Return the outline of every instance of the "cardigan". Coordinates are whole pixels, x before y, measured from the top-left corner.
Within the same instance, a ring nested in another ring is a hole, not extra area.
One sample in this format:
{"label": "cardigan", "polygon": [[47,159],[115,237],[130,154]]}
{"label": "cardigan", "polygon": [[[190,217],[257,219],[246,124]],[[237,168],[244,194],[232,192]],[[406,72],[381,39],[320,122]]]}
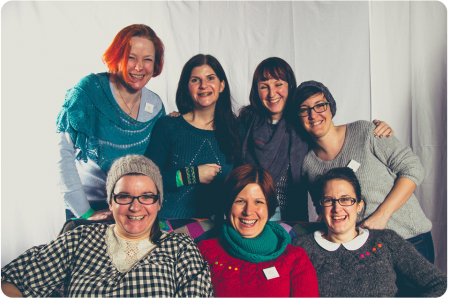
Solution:
{"label": "cardigan", "polygon": [[[252,263],[233,257],[226,252],[220,243],[219,236],[213,239],[201,241],[198,246],[203,256],[210,266],[213,287],[215,297],[318,297],[318,288],[316,274],[314,269],[305,251],[301,248],[288,245],[281,255],[275,259],[258,263]],[[266,279],[263,270],[274,266],[279,275],[278,277],[271,279]]]}
{"label": "cardigan", "polygon": [[[86,161],[77,158],[80,154],[81,149],[76,147],[70,133],[66,131],[67,129],[59,128],[63,122],[57,126],[60,130],[58,140],[59,154],[57,167],[60,175],[59,185],[65,204],[75,215],[79,217],[86,213],[91,207],[91,204],[106,202],[106,174],[99,166],[98,162],[93,160],[88,155]],[[165,114],[164,106],[158,95],[144,87],[142,92],[137,123],[141,124],[148,123],[144,130],[147,132],[147,144],[153,127],[151,120]],[[103,89],[106,98],[104,106],[117,111],[119,116],[124,119],[128,116],[119,106],[115,95],[114,88],[108,73],[101,73],[94,75],[92,74],[83,78],[77,86],[83,87],[97,82],[91,78],[97,77],[100,83],[99,88]],[[66,101],[71,101],[76,102],[77,98],[70,93],[66,95]],[[153,110],[151,113],[144,110],[147,103],[153,105]],[[64,115],[67,108],[63,108],[60,114]],[[146,143],[143,149],[139,154],[143,154],[146,147]],[[96,120],[90,120],[94,124]],[[133,143],[141,142],[137,140]],[[108,141],[103,141],[103,143],[108,143]]]}
{"label": "cardigan", "polygon": [[[293,239],[293,245],[301,247],[306,251],[316,271],[318,280],[320,297],[394,297],[397,292],[396,279],[398,275],[402,275],[417,287],[421,297],[440,297],[446,290],[446,275],[429,262],[416,251],[413,245],[406,241],[392,230],[376,230],[368,229],[369,235],[365,243],[356,249],[342,245],[333,251],[327,250],[318,244],[314,237],[315,233],[299,236]],[[355,250],[347,250],[348,247]]]}
{"label": "cardigan", "polygon": [[[424,171],[417,156],[413,154],[410,148],[403,145],[395,136],[381,139],[373,136],[375,125],[367,121],[359,121],[347,124],[345,140],[341,150],[337,156],[331,161],[324,161],[318,158],[312,150],[306,155],[302,168],[302,176],[306,177],[309,185],[309,190],[314,203],[318,203],[321,196],[319,189],[311,188],[319,175],[326,173],[330,169],[338,167],[345,167],[353,160],[361,164],[355,173],[361,186],[362,196],[365,201],[366,208],[365,217],[369,217],[385,199],[390,192],[397,177],[410,178],[418,187],[424,176]],[[432,225],[423,212],[414,193],[404,205],[391,215],[385,228],[393,230],[406,239],[425,233],[431,230]]]}
{"label": "cardigan", "polygon": [[[227,176],[233,168],[233,163],[227,163],[225,154],[220,151],[214,131],[199,129],[191,125],[181,115],[177,117],[166,116],[159,119],[156,123],[147,149],[144,155],[153,161],[160,169],[163,178],[164,194],[164,201],[158,215],[163,218],[209,218],[213,215],[218,213],[219,206],[217,192],[221,187]],[[178,187],[176,183],[176,172],[180,169],[186,167],[214,163],[222,167],[212,182],[208,184],[186,185]]]}
{"label": "cardigan", "polygon": [[31,248],[3,268],[0,280],[12,283],[20,290],[24,297],[47,297],[64,286],[64,297],[212,297],[212,289],[208,263],[204,261],[193,240],[184,234],[171,233],[151,252],[134,265],[128,272],[119,272],[108,253],[108,247],[106,239],[107,224],[95,224],[90,226],[82,225],[60,236],[48,244]]}

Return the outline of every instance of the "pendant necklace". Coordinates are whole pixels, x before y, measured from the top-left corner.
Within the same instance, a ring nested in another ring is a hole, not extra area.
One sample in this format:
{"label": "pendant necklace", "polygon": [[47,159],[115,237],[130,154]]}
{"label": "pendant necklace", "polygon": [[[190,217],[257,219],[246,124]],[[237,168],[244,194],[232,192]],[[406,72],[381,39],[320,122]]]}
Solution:
{"label": "pendant necklace", "polygon": [[131,108],[130,109],[124,100],[123,96],[122,96],[117,84],[116,82],[116,87],[123,102],[129,111],[128,115],[130,115],[131,117],[132,110],[137,102],[137,101],[139,98],[141,94],[141,90],[140,92],[136,97],[136,98]]}

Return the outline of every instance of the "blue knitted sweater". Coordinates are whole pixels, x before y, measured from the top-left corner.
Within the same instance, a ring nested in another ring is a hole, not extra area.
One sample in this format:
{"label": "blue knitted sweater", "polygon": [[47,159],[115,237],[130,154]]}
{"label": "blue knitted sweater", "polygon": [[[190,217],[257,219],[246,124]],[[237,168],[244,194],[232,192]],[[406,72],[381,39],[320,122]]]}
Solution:
{"label": "blue knitted sweater", "polygon": [[[152,160],[160,169],[163,179],[164,197],[161,210],[158,215],[163,218],[209,218],[213,215],[218,213],[219,206],[217,202],[219,198],[218,192],[227,176],[233,168],[233,164],[226,164],[226,157],[220,150],[215,137],[214,131],[199,129],[189,124],[182,116],[172,117],[167,116],[159,119],[155,124],[148,147],[144,155]],[[216,163],[222,167],[214,180],[210,184],[188,185],[177,188],[176,179],[176,172],[183,167]]]}

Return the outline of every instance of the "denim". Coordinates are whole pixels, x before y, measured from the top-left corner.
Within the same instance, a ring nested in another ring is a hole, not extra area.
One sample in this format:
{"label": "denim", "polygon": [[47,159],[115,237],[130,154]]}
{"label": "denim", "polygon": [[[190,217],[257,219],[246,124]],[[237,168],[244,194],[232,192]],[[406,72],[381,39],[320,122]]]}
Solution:
{"label": "denim", "polygon": [[428,233],[421,234],[406,240],[409,242],[414,246],[417,251],[431,263],[434,264],[435,257],[433,241],[432,239],[431,232],[426,232]]}
{"label": "denim", "polygon": [[[426,259],[431,263],[434,264],[435,257],[433,241],[431,234],[431,232],[423,233],[411,238],[405,240],[411,243],[418,252]],[[396,281],[399,290],[396,296],[399,297],[414,297],[418,294],[417,289],[414,285],[401,275],[399,275]]]}

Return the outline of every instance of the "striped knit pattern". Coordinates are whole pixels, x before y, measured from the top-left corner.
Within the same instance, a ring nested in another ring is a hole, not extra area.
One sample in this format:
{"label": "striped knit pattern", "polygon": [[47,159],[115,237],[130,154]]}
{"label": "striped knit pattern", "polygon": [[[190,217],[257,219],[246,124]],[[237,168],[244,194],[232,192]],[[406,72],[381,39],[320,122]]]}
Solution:
{"label": "striped knit pattern", "polygon": [[[384,138],[374,138],[372,131],[376,126],[367,121],[358,121],[347,125],[346,136],[342,149],[335,159],[328,161],[321,161],[312,150],[306,155],[302,168],[302,173],[307,179],[313,201],[318,201],[320,195],[316,195],[317,191],[310,189],[318,176],[333,168],[340,167],[346,167],[352,159],[362,164],[355,173],[361,185],[362,195],[367,205],[365,217],[370,216],[385,199],[391,190],[397,177],[404,177],[410,179],[419,185],[423,179],[424,170],[418,157],[413,154],[410,148],[402,145],[396,137]],[[430,231],[432,226],[430,221],[426,217],[421,208],[414,193],[407,202],[390,217],[386,227],[393,230],[406,239]]]}

